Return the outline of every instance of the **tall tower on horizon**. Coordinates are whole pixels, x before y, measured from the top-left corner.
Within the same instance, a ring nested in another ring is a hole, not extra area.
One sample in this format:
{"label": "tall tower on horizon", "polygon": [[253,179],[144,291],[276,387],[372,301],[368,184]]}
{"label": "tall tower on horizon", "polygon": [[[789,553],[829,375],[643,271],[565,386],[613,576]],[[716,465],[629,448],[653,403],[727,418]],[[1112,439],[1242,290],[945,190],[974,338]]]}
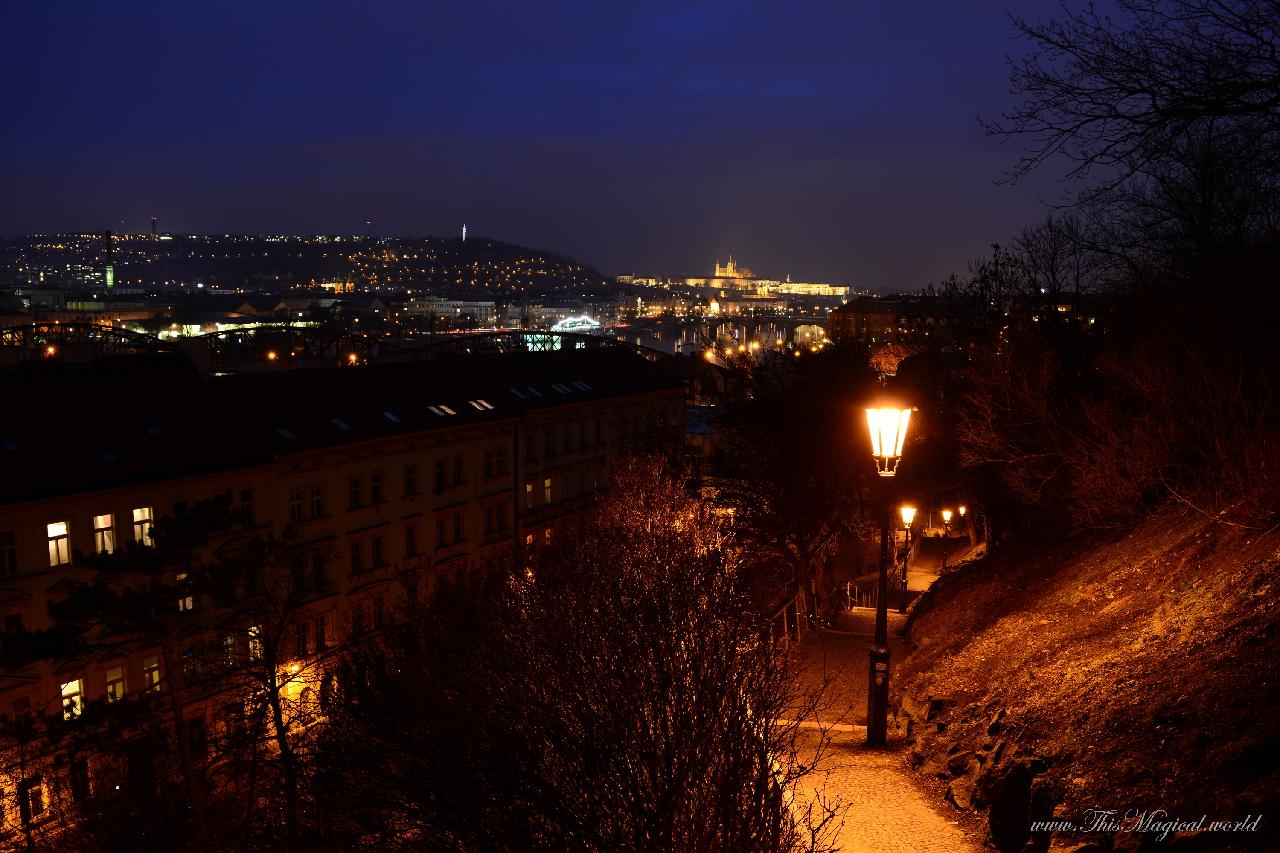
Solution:
{"label": "tall tower on horizon", "polygon": [[462,226],[461,238],[464,243],[467,235],[467,227],[465,223]]}
{"label": "tall tower on horizon", "polygon": [[105,264],[104,275],[105,285],[108,292],[112,290],[114,286],[114,273],[112,253],[113,231],[107,230],[104,236],[104,246]]}

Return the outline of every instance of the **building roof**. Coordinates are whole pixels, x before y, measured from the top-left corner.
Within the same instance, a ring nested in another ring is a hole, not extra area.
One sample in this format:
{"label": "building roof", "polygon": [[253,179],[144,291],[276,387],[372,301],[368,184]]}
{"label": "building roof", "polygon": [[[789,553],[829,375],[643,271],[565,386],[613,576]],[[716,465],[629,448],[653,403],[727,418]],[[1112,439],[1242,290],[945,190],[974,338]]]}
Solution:
{"label": "building roof", "polygon": [[85,365],[36,364],[34,368],[0,375],[0,396],[10,403],[0,411],[0,505],[269,464],[288,455],[339,445],[508,418],[538,409],[615,396],[682,387],[682,382],[662,367],[623,349],[608,349],[493,355],[336,369],[295,370],[208,378],[198,375],[181,356],[146,357]]}

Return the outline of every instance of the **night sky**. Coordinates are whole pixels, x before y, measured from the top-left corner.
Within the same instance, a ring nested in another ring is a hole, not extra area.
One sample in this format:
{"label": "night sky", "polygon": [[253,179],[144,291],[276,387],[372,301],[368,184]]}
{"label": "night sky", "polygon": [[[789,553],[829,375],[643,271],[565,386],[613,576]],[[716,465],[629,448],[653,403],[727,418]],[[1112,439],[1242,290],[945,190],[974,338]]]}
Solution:
{"label": "night sky", "polygon": [[[998,2],[671,3],[404,2],[374,3],[13,3],[0,14],[7,37],[0,61],[6,96],[0,147],[0,234],[90,230],[144,231],[151,214],[172,232],[365,233],[407,235],[470,233],[566,252],[610,274],[706,274],[730,253],[759,274],[851,283],[878,289],[914,289],[943,277],[1044,214],[1063,189],[1049,172],[1011,187],[994,183],[1016,160],[1018,149],[985,137],[974,116],[994,116],[1010,103],[1004,54],[1022,51]],[[1053,13],[1056,1],[1018,2],[1016,12],[1035,18]]]}

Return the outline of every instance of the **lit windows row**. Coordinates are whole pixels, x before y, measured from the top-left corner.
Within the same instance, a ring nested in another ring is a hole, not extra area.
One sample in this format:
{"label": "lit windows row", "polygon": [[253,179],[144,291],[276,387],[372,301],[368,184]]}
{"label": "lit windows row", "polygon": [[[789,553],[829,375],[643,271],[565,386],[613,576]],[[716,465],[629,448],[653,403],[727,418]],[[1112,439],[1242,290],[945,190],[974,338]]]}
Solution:
{"label": "lit windows row", "polygon": [[[63,719],[70,720],[79,717],[84,710],[85,692],[85,684],[81,677],[60,684],[60,694]],[[115,702],[124,699],[126,695],[126,668],[122,665],[105,670],[103,698],[108,702]],[[159,692],[161,683],[161,672],[159,656],[150,656],[142,660],[142,692]]]}
{"label": "lit windows row", "polygon": [[[72,556],[71,539],[72,522],[68,520],[48,522],[46,529],[49,566],[54,567],[69,565]],[[94,554],[111,554],[118,548],[115,514],[110,513],[92,516],[93,550]],[[153,521],[153,509],[149,507],[138,507],[131,510],[132,526],[132,541],[145,545],[150,544]],[[16,544],[12,532],[0,535],[0,575],[13,573],[16,569]]]}

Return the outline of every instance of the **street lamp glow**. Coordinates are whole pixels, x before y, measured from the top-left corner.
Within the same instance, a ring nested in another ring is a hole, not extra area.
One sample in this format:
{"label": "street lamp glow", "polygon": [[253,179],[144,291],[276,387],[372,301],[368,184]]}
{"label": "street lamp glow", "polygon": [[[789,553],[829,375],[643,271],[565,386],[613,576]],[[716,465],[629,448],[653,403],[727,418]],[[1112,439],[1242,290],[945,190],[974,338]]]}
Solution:
{"label": "street lamp glow", "polygon": [[951,520],[953,514],[950,509],[943,509],[942,513],[944,524],[949,524]]}
{"label": "street lamp glow", "polygon": [[959,516],[964,517],[967,511],[967,507],[964,505],[960,505],[957,509]]}
{"label": "street lamp glow", "polygon": [[900,514],[904,527],[910,527],[912,524],[917,511],[915,507],[905,505],[900,508]]}
{"label": "street lamp glow", "polygon": [[894,476],[900,461],[911,412],[911,408],[882,407],[866,409],[873,456],[876,460],[878,475],[888,477]]}

